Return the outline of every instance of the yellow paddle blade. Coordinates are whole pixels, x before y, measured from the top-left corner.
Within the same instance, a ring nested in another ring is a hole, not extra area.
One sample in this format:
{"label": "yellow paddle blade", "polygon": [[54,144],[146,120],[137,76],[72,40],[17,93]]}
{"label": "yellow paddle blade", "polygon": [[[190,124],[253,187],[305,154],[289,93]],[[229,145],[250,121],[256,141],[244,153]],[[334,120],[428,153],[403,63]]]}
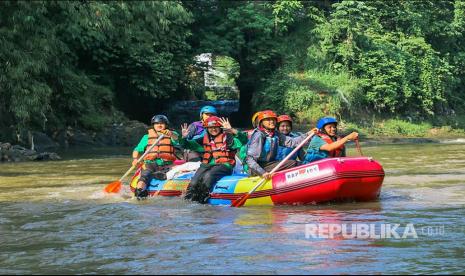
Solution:
{"label": "yellow paddle blade", "polygon": [[122,187],[122,182],[120,181],[115,181],[107,185],[104,189],[105,192],[108,193],[119,193]]}

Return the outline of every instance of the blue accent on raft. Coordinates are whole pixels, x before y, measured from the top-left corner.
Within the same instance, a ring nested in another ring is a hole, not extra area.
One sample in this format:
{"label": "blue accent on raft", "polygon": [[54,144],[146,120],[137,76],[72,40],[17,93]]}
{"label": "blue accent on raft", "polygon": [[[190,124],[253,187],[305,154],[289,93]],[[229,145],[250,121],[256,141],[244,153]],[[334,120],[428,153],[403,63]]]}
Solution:
{"label": "blue accent on raft", "polygon": [[[234,193],[234,191],[238,181],[241,179],[248,177],[248,175],[246,174],[238,174],[236,175],[226,176],[221,179],[214,187],[212,191],[212,193],[218,193],[216,194],[226,193],[230,193],[230,194]],[[214,205],[230,205],[232,200],[215,199],[209,199],[208,203]]]}
{"label": "blue accent on raft", "polygon": [[[238,181],[249,176],[246,174],[233,174],[235,175],[227,176],[223,177],[213,188],[212,193],[234,193],[235,188]],[[151,192],[163,190],[163,189],[167,180],[160,180],[153,178],[150,183],[147,191]],[[230,205],[231,201],[230,200],[210,199],[208,203],[215,205]],[[194,176],[195,172],[191,172],[183,174],[177,177],[172,180],[190,180]]]}
{"label": "blue accent on raft", "polygon": [[166,180],[164,180],[152,179],[149,186],[147,190],[150,192],[153,191],[157,191],[162,190],[164,185],[166,182]]}
{"label": "blue accent on raft", "polygon": [[[151,181],[149,186],[148,189],[149,192],[163,190],[163,188],[167,180],[160,180],[153,178]],[[192,173],[187,173],[183,174],[178,177],[174,178],[174,180],[189,180],[194,176],[195,172],[190,172]]]}

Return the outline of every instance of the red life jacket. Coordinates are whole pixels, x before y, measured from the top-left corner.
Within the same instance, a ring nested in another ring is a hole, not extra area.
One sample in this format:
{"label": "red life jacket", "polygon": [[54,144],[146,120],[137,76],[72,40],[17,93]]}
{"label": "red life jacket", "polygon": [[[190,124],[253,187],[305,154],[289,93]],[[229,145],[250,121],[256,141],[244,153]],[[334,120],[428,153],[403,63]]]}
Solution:
{"label": "red life jacket", "polygon": [[[345,148],[345,147],[343,144],[342,146],[334,150],[329,152],[329,156],[332,157],[341,157]],[[330,136],[327,135],[322,133],[318,133],[318,136],[322,139],[327,143],[330,144],[334,143]],[[342,137],[337,137],[337,141],[339,141],[341,138]]]}
{"label": "red life jacket", "polygon": [[[165,135],[144,158],[144,160],[150,160],[161,159],[164,161],[173,161],[177,159],[174,153],[175,151],[171,141],[171,137]],[[153,129],[148,129],[148,140],[147,149],[157,140],[159,136],[157,132]]]}
{"label": "red life jacket", "polygon": [[214,158],[216,164],[220,164],[227,163],[232,164],[230,165],[235,166],[235,157],[236,151],[228,149],[226,140],[227,136],[224,132],[215,137],[211,142],[209,136],[206,132],[203,139],[204,154],[203,155],[202,162],[209,165],[211,158]]}

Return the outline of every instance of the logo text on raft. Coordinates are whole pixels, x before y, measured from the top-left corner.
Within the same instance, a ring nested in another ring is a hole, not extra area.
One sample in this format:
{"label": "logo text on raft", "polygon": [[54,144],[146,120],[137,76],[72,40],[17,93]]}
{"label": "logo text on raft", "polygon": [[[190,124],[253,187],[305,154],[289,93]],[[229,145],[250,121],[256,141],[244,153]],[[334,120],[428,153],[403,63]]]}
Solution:
{"label": "logo text on raft", "polygon": [[308,167],[286,173],[285,178],[286,176],[286,181],[289,183],[295,182],[306,179],[307,178],[310,176],[319,172],[319,168],[318,165],[315,165]]}

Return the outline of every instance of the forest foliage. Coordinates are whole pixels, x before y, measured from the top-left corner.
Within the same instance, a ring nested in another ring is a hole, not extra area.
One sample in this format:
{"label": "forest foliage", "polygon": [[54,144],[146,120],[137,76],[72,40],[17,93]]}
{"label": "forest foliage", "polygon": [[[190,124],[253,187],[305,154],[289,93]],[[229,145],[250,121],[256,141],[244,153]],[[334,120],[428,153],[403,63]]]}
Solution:
{"label": "forest foliage", "polygon": [[196,72],[195,56],[202,53],[211,53],[219,58],[215,61],[225,71],[231,70],[227,83],[235,82],[240,91],[241,115],[246,116],[261,108],[269,108],[295,116],[299,122],[312,122],[324,115],[333,115],[350,121],[367,122],[373,117],[400,119],[465,127],[457,122],[465,112],[465,0],[383,0],[361,1],[344,0],[298,1],[232,1],[203,0],[199,1],[32,1],[0,1],[0,128],[33,129],[49,131],[71,125],[94,130],[126,117],[145,121],[154,110],[172,100],[191,98],[202,80]]}

